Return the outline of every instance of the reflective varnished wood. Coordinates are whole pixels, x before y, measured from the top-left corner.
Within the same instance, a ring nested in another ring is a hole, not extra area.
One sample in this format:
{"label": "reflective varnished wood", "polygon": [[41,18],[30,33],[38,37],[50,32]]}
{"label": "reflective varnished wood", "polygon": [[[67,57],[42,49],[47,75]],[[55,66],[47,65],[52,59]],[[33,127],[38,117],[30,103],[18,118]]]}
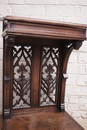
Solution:
{"label": "reflective varnished wood", "polygon": [[20,116],[15,115],[15,116],[5,120],[4,125],[4,130],[85,130],[79,126],[80,125],[76,123],[78,122],[76,122],[65,112],[39,112],[37,113],[33,113],[25,115],[18,115]]}
{"label": "reflective varnished wood", "polygon": [[84,40],[85,38],[85,30],[86,32],[85,28],[87,27],[86,25],[81,25],[69,23],[61,23],[46,21],[41,20],[37,20],[25,18],[21,18],[17,17],[8,16],[4,18],[4,29],[5,31],[3,32],[3,36],[7,35],[6,34],[10,35],[14,35],[19,36],[17,35],[25,36],[23,35],[31,37],[37,37],[41,38],[41,37],[45,38],[54,39],[68,39],[73,40],[71,39],[76,40]]}

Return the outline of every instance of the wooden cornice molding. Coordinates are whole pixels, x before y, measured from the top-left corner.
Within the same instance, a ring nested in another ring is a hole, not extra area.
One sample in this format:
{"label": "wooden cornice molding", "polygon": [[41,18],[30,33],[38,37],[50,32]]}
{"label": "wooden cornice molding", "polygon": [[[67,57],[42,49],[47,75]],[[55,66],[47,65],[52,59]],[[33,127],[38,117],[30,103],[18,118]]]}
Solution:
{"label": "wooden cornice molding", "polygon": [[81,41],[86,39],[86,28],[87,26],[85,25],[80,25],[68,23],[61,23],[45,21],[40,20],[28,19],[16,17],[8,16],[3,19],[3,24],[5,25],[4,28],[3,36],[9,35],[22,36],[34,37],[54,39],[75,40],[81,40]]}

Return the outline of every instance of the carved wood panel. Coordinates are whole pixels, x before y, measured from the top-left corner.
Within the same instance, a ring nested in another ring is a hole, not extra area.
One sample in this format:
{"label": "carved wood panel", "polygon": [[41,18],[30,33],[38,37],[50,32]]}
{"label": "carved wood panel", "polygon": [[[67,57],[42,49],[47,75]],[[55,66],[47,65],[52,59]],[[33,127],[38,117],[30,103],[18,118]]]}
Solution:
{"label": "carved wood panel", "polygon": [[13,96],[12,107],[13,109],[18,108],[23,108],[30,107],[31,105],[30,101],[31,93],[30,94],[31,90],[30,92],[31,88],[31,77],[32,71],[31,73],[32,59],[32,47],[30,46],[14,46],[13,49],[13,83],[12,87],[13,91],[11,92],[13,92]]}
{"label": "carved wood panel", "polygon": [[58,66],[59,52],[59,48],[53,47],[43,47],[42,51],[42,55],[41,68],[41,84],[40,99],[40,106],[42,106],[55,105],[56,103],[56,94],[57,86]]}

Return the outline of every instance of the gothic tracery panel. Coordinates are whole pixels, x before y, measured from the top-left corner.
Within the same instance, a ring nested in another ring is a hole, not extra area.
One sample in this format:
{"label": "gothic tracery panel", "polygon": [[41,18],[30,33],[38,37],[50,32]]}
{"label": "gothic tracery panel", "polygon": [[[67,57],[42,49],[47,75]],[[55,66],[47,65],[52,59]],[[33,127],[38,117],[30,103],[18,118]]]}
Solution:
{"label": "gothic tracery panel", "polygon": [[42,71],[41,78],[41,85],[40,100],[40,106],[55,105],[56,103],[56,97],[55,99],[56,94],[57,82],[58,65],[59,53],[59,49],[54,47],[53,48],[51,47],[43,47],[42,52],[42,60],[41,67]]}
{"label": "gothic tracery panel", "polygon": [[29,107],[31,106],[30,101],[30,97],[31,81],[31,73],[32,57],[32,47],[30,46],[14,46],[13,51],[13,67],[14,71],[13,78],[13,103],[12,105],[13,109],[18,108],[24,108]]}

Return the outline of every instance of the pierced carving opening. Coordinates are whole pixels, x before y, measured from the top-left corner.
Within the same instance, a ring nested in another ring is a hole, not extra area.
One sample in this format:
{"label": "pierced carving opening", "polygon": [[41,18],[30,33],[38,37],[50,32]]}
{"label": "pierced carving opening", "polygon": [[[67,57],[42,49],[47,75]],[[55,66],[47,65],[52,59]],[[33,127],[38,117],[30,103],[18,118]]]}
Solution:
{"label": "pierced carving opening", "polygon": [[42,55],[41,70],[42,71],[41,78],[41,85],[40,100],[40,106],[42,106],[55,105],[56,103],[56,95],[57,85],[58,69],[58,65],[59,53],[59,49],[54,47],[43,47],[42,51]]}
{"label": "pierced carving opening", "polygon": [[13,102],[12,107],[13,109],[20,108],[26,108],[31,106],[30,99],[30,95],[31,95],[30,91],[31,87],[31,74],[32,58],[32,47],[30,46],[14,46],[13,49],[13,72],[14,70],[13,75],[13,89],[12,87],[13,91]]}

